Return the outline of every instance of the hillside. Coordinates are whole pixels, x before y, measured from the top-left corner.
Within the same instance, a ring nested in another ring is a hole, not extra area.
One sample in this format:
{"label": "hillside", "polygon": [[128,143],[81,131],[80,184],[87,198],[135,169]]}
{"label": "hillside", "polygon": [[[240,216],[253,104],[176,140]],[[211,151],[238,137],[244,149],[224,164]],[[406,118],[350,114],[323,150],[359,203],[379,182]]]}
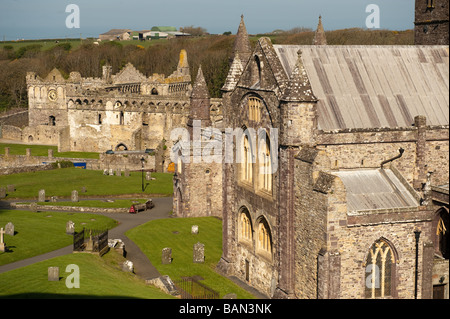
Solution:
{"label": "hillside", "polygon": [[[80,41],[76,39],[9,42],[0,42],[0,112],[13,108],[27,108],[27,96],[25,78],[26,72],[31,71],[37,72],[40,76],[44,76],[56,66],[67,78],[71,71],[79,71],[83,77],[101,77],[101,67],[106,63],[112,65],[113,73],[117,73],[127,62],[131,62],[137,69],[148,76],[154,73],[171,74],[176,67],[180,50],[186,49],[192,77],[194,80],[200,63],[212,97],[221,97],[221,88],[227,75],[229,59],[235,36],[231,35],[210,35],[200,37],[142,42],[137,41],[105,42],[95,45],[93,39]],[[326,32],[328,45],[409,45],[414,43],[414,34],[413,30],[399,31],[351,29],[346,29]],[[274,44],[311,44],[315,32],[309,31],[295,33],[285,32],[250,36],[253,46],[261,36],[269,36]]]}

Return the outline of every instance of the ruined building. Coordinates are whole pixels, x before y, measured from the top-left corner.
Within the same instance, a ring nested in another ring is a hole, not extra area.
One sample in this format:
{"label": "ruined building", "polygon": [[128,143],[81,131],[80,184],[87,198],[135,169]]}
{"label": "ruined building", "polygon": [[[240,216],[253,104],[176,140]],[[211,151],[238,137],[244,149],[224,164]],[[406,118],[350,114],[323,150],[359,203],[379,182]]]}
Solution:
{"label": "ruined building", "polygon": [[[181,217],[215,215],[223,217],[223,253],[217,269],[226,275],[234,276],[272,298],[448,298],[449,219],[448,192],[449,168],[449,48],[443,45],[423,46],[339,46],[275,45],[267,38],[261,38],[249,54],[249,42],[243,19],[241,19],[228,76],[223,87],[223,122],[208,128],[207,112],[191,113],[190,120],[202,120],[199,130],[202,137],[200,142],[187,144],[190,161],[178,160],[174,183],[174,212]],[[192,161],[194,149],[205,150],[215,139],[220,128],[222,142],[232,140],[232,157],[240,150],[241,158],[229,163],[222,160],[229,155],[225,146],[221,164]],[[207,104],[207,95],[198,99],[192,97],[191,106]],[[234,133],[240,128],[245,132],[242,136]],[[177,152],[184,153],[181,143]]]}
{"label": "ruined building", "polygon": [[[103,66],[102,78],[84,78],[77,72],[72,72],[66,80],[56,68],[43,79],[31,71],[27,75],[27,82],[29,102],[29,126],[16,134],[16,138],[28,143],[52,144],[59,146],[59,151],[73,151],[104,152],[108,150],[140,150],[170,147],[170,132],[173,127],[186,126],[190,108],[190,96],[192,89],[190,73],[186,50],[181,50],[177,69],[169,76],[157,74],[147,77],[129,63],[118,74],[112,74],[110,65]],[[214,121],[220,118],[221,99],[210,99],[210,106],[213,110],[211,115]],[[165,164],[169,163],[169,155]]]}

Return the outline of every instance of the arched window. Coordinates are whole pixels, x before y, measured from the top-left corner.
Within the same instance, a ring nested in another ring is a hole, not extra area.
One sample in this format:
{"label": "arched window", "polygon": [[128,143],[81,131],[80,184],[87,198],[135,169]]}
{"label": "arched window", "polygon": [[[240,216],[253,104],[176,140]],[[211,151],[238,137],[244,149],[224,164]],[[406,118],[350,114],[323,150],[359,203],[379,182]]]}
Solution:
{"label": "arched window", "polygon": [[247,135],[245,135],[243,141],[243,148],[242,152],[243,158],[241,165],[241,179],[248,182],[252,182],[252,148],[250,144],[249,139]]}
{"label": "arched window", "polygon": [[259,182],[259,187],[269,192],[272,192],[272,183],[273,179],[272,168],[271,154],[270,147],[270,141],[266,133],[259,141]]}
{"label": "arched window", "polygon": [[435,253],[441,256],[446,259],[449,259],[449,212],[444,208],[440,208],[435,214],[433,221],[433,227],[435,230],[435,237],[434,241],[435,249]]}
{"label": "arched window", "polygon": [[270,229],[268,223],[263,217],[258,224],[258,235],[257,248],[259,252],[261,252],[267,256],[272,256],[272,242]]}
{"label": "arched window", "polygon": [[366,298],[380,298],[392,296],[395,288],[394,282],[395,274],[395,254],[388,242],[383,239],[380,239],[373,244],[368,253],[366,266],[365,295]]}
{"label": "arched window", "polygon": [[240,239],[246,241],[252,241],[252,230],[251,219],[249,213],[247,209],[244,209],[240,214],[240,221],[239,219],[240,225]]}
{"label": "arched window", "polygon": [[255,97],[250,97],[248,101],[248,106],[249,120],[252,121],[259,122],[261,118],[261,106],[262,104],[260,99]]}

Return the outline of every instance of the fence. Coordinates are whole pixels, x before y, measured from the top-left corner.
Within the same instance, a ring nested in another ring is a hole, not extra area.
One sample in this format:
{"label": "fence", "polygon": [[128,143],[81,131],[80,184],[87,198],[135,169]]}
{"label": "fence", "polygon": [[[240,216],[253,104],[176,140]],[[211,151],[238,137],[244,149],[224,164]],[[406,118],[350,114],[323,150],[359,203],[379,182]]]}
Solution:
{"label": "fence", "polygon": [[83,228],[83,230],[79,232],[75,232],[73,236],[73,251],[88,251],[97,252],[101,253],[104,249],[108,247],[108,230],[103,230],[87,229]]}
{"label": "fence", "polygon": [[219,293],[210,288],[194,279],[189,277],[190,278],[184,278],[180,280],[173,282],[181,294],[181,299],[219,299]]}

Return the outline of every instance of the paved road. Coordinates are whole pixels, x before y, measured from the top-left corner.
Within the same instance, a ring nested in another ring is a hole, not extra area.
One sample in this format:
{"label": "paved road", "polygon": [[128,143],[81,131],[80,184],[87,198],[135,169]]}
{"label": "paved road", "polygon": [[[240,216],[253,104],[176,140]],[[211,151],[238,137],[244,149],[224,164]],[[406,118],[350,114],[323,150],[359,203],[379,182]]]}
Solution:
{"label": "paved road", "polygon": [[[104,213],[94,213],[110,217],[118,221],[119,225],[108,232],[108,239],[121,239],[125,244],[125,249],[127,253],[126,258],[133,262],[136,274],[143,279],[149,279],[161,276],[141,250],[125,234],[126,231],[151,220],[165,218],[169,218],[169,214],[172,209],[172,197],[153,198],[155,207],[151,209],[137,214],[119,213],[110,214]],[[48,253],[0,266],[0,273],[32,264],[40,261],[59,256],[72,253],[72,245],[68,246]],[[2,207],[5,208],[9,205],[4,200]]]}

